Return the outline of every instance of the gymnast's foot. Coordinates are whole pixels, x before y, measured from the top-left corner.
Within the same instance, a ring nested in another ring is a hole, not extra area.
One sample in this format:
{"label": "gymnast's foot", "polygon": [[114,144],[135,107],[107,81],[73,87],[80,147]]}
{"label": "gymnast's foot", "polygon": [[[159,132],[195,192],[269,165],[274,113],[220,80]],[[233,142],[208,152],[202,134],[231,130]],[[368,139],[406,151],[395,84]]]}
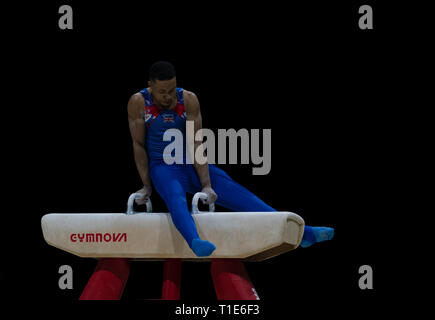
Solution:
{"label": "gymnast's foot", "polygon": [[325,227],[315,227],[305,226],[303,237],[303,238],[300,245],[304,248],[308,247],[312,245],[317,242],[327,241],[332,239],[334,235],[334,230],[333,228]]}
{"label": "gymnast's foot", "polygon": [[212,243],[208,241],[197,238],[192,240],[192,245],[191,247],[195,254],[199,257],[203,257],[211,255],[212,253],[216,248],[216,246]]}

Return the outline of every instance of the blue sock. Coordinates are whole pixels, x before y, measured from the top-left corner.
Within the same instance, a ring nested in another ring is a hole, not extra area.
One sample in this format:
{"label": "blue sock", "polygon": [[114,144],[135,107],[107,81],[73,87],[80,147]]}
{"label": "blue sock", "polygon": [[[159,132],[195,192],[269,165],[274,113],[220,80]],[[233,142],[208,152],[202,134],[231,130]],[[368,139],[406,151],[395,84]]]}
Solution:
{"label": "blue sock", "polygon": [[300,245],[304,248],[308,247],[317,242],[327,241],[332,239],[334,235],[334,230],[333,228],[323,227],[315,227],[305,226],[304,231],[303,238]]}
{"label": "blue sock", "polygon": [[208,241],[199,239],[200,238],[192,239],[192,243],[191,248],[198,257],[203,257],[211,255],[212,253],[216,248],[216,246],[212,243]]}

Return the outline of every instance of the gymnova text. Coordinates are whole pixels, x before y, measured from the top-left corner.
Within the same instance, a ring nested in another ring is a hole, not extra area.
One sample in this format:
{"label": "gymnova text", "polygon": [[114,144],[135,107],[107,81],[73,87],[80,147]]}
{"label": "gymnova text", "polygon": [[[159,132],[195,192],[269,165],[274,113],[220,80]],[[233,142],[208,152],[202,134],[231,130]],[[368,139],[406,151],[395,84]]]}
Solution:
{"label": "gymnova text", "polygon": [[177,129],[173,128],[166,130],[163,137],[163,141],[172,141],[165,148],[163,154],[163,159],[165,163],[169,165],[176,164],[193,164],[192,158],[199,164],[227,164],[227,148],[228,150],[228,164],[238,164],[239,150],[240,145],[240,164],[253,164],[260,167],[252,167],[252,175],[267,175],[271,169],[271,129],[262,129],[262,154],[260,157],[260,129],[252,129],[249,131],[243,128],[237,131],[234,129],[218,129],[217,140],[218,148],[217,146],[218,155],[216,163],[216,142],[215,133],[210,129],[203,128],[194,133],[194,121],[186,121],[186,156],[184,159],[184,141],[183,132]]}
{"label": "gymnova text", "polygon": [[78,234],[74,233],[70,235],[70,241],[73,242],[107,242],[127,242],[127,233],[76,233]]}

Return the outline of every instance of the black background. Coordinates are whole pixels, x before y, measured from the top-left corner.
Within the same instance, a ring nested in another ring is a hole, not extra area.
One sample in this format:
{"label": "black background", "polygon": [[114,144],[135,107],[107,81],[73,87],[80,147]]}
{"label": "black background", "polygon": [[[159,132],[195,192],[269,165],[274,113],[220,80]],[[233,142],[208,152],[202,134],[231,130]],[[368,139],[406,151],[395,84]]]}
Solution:
{"label": "black background", "polygon": [[[392,153],[397,143],[394,119],[401,111],[401,106],[392,101],[392,84],[397,78],[397,38],[405,33],[391,19],[400,19],[395,8],[374,1],[354,2],[243,3],[228,2],[194,3],[101,2],[55,1],[50,3],[18,5],[2,14],[11,18],[4,39],[8,44],[4,49],[12,115],[3,117],[4,124],[15,126],[7,135],[8,155],[15,172],[5,201],[11,205],[10,224],[2,235],[14,245],[5,247],[2,275],[8,297],[18,301],[78,306],[77,300],[96,264],[96,260],[79,258],[47,245],[42,236],[40,220],[44,214],[52,212],[124,212],[128,195],[141,187],[134,162],[126,109],[128,97],[147,86],[148,66],[158,60],[169,60],[176,66],[178,86],[195,92],[201,103],[203,126],[215,130],[219,128],[272,128],[272,171],[266,176],[252,176],[252,165],[219,165],[231,176],[278,210],[299,213],[308,225],[335,227],[335,239],[306,249],[299,249],[261,263],[247,263],[246,267],[267,311],[286,312],[293,307],[337,316],[349,306],[359,314],[373,311],[391,291],[393,261],[389,239],[384,233],[392,216],[391,191],[398,179]],[[162,263],[134,262],[123,300],[142,302],[160,298]],[[192,302],[216,300],[207,263],[187,263],[183,264],[182,297]],[[358,7],[370,3],[374,11],[374,30],[359,30]],[[74,269],[74,290],[58,289],[58,268],[66,263]],[[74,11],[74,30],[60,30],[58,9],[61,4],[70,4]],[[374,270],[374,290],[360,290],[358,268],[367,263]],[[155,212],[168,210],[155,191],[152,199]]]}

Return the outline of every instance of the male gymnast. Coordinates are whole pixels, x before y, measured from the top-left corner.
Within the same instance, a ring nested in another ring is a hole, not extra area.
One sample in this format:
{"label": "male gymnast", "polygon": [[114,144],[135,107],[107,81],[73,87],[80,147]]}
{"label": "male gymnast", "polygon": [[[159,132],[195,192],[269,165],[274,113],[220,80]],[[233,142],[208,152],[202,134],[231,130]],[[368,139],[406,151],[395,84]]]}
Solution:
{"label": "male gymnast", "polygon": [[[216,248],[214,244],[199,237],[196,226],[187,205],[186,192],[194,194],[201,191],[209,196],[203,203],[215,203],[233,211],[241,212],[258,211],[276,211],[252,193],[229,177],[223,170],[211,164],[200,164],[193,160],[194,164],[187,164],[185,160],[185,152],[182,164],[176,163],[169,165],[165,162],[164,148],[172,141],[164,141],[163,136],[166,130],[173,128],[180,130],[183,134],[185,148],[186,121],[194,121],[194,133],[202,128],[202,121],[199,101],[194,93],[177,87],[176,82],[176,74],[174,66],[168,62],[160,61],[155,63],[150,67],[148,87],[131,96],[128,103],[128,112],[129,126],[133,142],[134,157],[137,169],[144,186],[137,192],[143,194],[136,202],[143,205],[152,194],[152,184],[167,206],[174,224],[194,253],[199,257],[209,256]],[[334,232],[334,228],[305,226],[301,247],[308,247],[315,243],[332,239]],[[195,140],[194,151],[203,142]]]}

